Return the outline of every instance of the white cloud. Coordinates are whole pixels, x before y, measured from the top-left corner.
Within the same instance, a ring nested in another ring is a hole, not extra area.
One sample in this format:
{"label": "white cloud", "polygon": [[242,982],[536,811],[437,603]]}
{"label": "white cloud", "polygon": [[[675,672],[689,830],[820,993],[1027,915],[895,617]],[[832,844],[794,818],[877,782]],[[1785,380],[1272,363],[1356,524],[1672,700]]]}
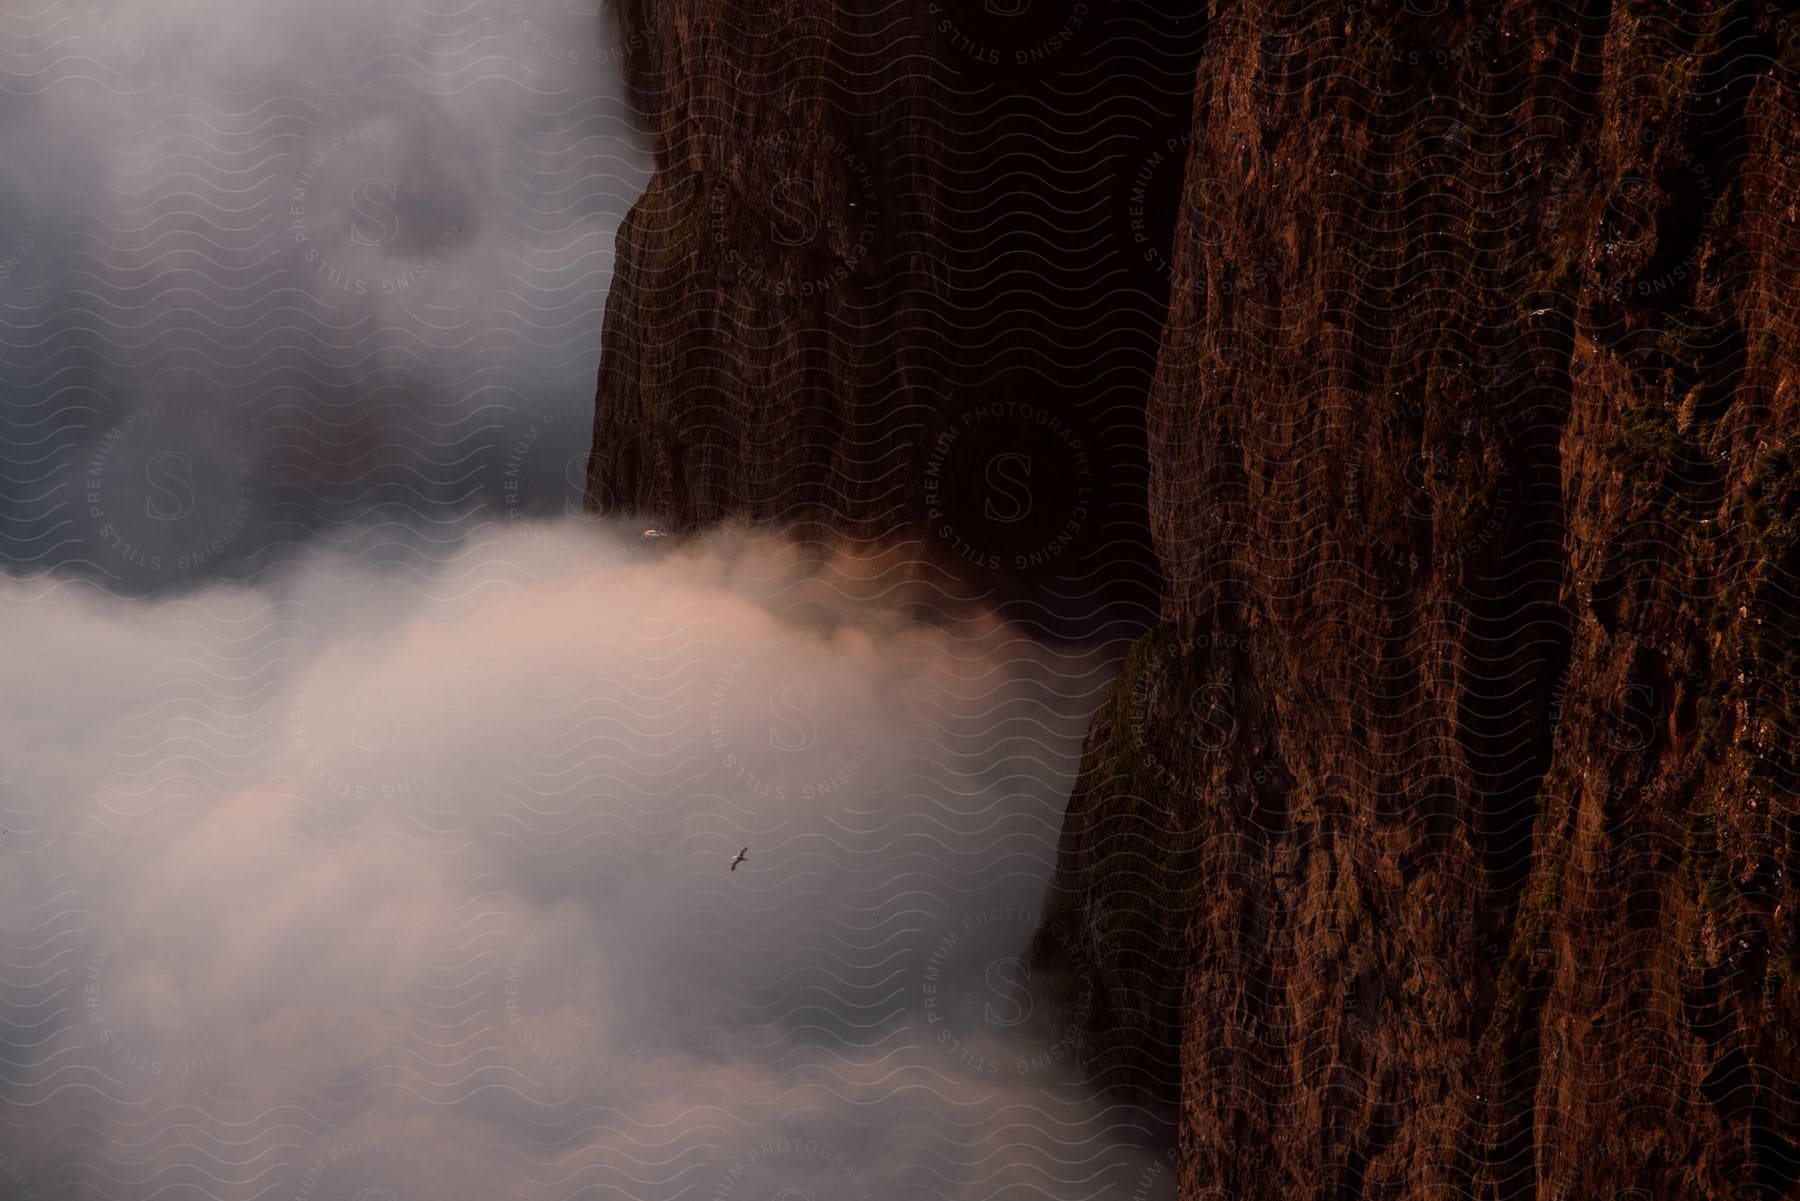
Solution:
{"label": "white cloud", "polygon": [[1042,648],[979,612],[927,623],[906,615],[921,595],[873,558],[811,563],[792,545],[731,533],[671,549],[573,521],[474,539],[431,569],[377,566],[368,542],[318,552],[260,588],[216,586],[173,599],[125,601],[50,576],[10,581],[0,593],[7,678],[32,682],[0,697],[10,830],[0,885],[0,1016],[10,1117],[0,1147],[44,1195],[139,1197],[185,1185],[219,1201],[269,1197],[466,1198],[865,1196],[1063,1196],[1103,1181],[1128,1191],[1144,1172],[1130,1113],[1088,1099],[1070,1069],[1078,1034],[1018,960],[1034,926],[1083,729],[1107,674],[1093,655]]}

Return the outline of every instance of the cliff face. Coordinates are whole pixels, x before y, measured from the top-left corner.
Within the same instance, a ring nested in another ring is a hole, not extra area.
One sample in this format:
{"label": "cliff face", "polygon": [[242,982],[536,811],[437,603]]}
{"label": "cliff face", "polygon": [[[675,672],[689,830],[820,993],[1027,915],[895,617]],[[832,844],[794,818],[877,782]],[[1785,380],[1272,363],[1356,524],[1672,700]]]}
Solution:
{"label": "cliff face", "polygon": [[1155,366],[1200,22],[1150,4],[1047,0],[1027,5],[955,6],[896,0],[854,5],[821,0],[632,0],[620,9],[627,71],[655,138],[656,172],[622,229],[602,351],[589,493],[591,504],[685,529],[732,514],[903,542],[1040,628],[1088,633],[1102,620],[1135,635],[1155,612],[1157,575],[1147,533],[1142,401]]}
{"label": "cliff face", "polygon": [[939,378],[937,302],[947,289],[944,255],[929,252],[945,239],[941,133],[931,95],[944,84],[915,14],[893,11],[855,18],[824,4],[727,5],[696,0],[631,0],[620,7],[628,74],[655,139],[655,176],[618,237],[619,259],[607,313],[589,493],[598,508],[640,510],[684,527],[733,513],[789,518],[819,509],[825,519],[863,531],[889,532],[904,519],[906,462],[931,413],[909,397]]}
{"label": "cliff face", "polygon": [[[1095,365],[1102,401],[1061,392],[1054,415],[1108,431],[1108,456],[1148,455],[1148,506],[1109,512],[1147,520],[1161,574],[1161,623],[1139,640],[1094,727],[1063,837],[1058,899],[1037,954],[1089,974],[1101,999],[1095,1070],[1179,1093],[1184,1197],[1783,1198],[1800,1195],[1800,787],[1800,351],[1800,20],[1757,2],[1371,5],[1217,3],[1183,35],[1195,93],[1167,154],[1183,163],[1167,234],[1114,222],[1114,247],[1138,240],[1171,285],[1152,379]],[[733,25],[736,6],[685,0],[624,13],[661,140],[658,179],[628,228],[607,326],[593,480],[602,503],[665,509],[693,522],[729,511],[815,518],[867,533],[939,525],[901,479],[956,408],[983,341],[966,331],[995,293],[962,197],[982,190],[980,106],[944,100],[969,65],[923,3],[896,3],[856,18],[821,0],[782,9],[838,28],[810,58],[767,22]],[[756,139],[827,128],[880,169],[881,253],[858,261],[849,175],[815,154],[805,194],[829,217],[807,249],[845,267],[846,284],[822,294],[791,286],[826,268],[757,233],[695,238],[693,197],[724,178],[729,213],[747,196],[780,195]],[[1160,316],[1161,291],[1136,285],[1117,328],[1126,344]],[[1050,296],[1005,330],[1023,355],[1063,301]],[[726,92],[733,69],[762,63],[775,83]]]}
{"label": "cliff face", "polygon": [[[1217,5],[1200,68],[1173,299],[1148,409],[1154,538],[1166,572],[1165,629],[1142,643],[1095,729],[1063,846],[1069,909],[1048,933],[1054,947],[1091,965],[1144,1023],[1179,998],[1185,1196],[1224,1186],[1232,1197],[1789,1198],[1800,1174],[1795,773],[1800,368],[1795,351],[1800,141],[1792,23],[1747,4],[1703,5],[1673,21],[1665,8],[1623,2],[1584,6],[1489,5],[1431,18],[1358,16],[1352,5]],[[1179,968],[1155,951],[1181,936]]]}

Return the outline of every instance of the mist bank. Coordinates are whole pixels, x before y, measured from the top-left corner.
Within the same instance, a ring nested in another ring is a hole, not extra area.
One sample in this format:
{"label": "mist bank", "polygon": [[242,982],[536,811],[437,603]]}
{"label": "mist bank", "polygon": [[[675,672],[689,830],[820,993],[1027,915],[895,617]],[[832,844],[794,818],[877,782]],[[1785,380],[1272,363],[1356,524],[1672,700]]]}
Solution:
{"label": "mist bank", "polygon": [[979,610],[949,611],[897,556],[810,548],[733,530],[673,546],[590,521],[481,533],[429,563],[373,530],[319,548],[253,586],[215,585],[162,601],[120,599],[60,575],[8,579],[0,588],[5,676],[31,684],[5,694],[0,959],[4,1164],[41,1197],[136,1197],[182,1189],[222,1201],[333,1196],[558,1199],[620,1190],[639,1197],[857,1196],[1172,1195],[1172,1174],[1144,1114],[1094,1097],[1077,1068],[1093,999],[1027,964],[1083,729],[1109,671],[1096,655],[1045,648]]}
{"label": "mist bank", "polygon": [[613,22],[594,5],[563,0],[406,0],[374,6],[348,0],[89,0],[10,7],[0,18],[0,413],[0,561],[22,570],[60,569],[136,595],[238,577],[299,551],[317,531],[350,521],[397,521],[444,532],[469,511],[557,513],[578,506],[591,426],[591,394],[617,224],[648,176],[648,151],[624,94]]}

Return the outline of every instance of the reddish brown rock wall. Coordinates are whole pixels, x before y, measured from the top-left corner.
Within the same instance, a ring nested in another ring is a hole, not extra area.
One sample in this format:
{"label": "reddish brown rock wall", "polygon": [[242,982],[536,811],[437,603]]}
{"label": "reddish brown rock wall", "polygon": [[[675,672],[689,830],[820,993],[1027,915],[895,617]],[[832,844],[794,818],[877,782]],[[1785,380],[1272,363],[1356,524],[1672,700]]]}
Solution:
{"label": "reddish brown rock wall", "polygon": [[[1096,374],[1101,402],[1058,409],[1121,461],[1144,454],[1164,623],[1140,641],[1095,725],[1063,838],[1059,909],[1039,939],[1042,962],[1071,962],[1099,983],[1096,1069],[1118,1082],[1179,1091],[1184,1196],[1246,1198],[1785,1198],[1800,1195],[1800,956],[1795,742],[1800,740],[1800,362],[1795,341],[1800,258],[1800,18],[1761,3],[1310,3],[1212,3],[1204,19],[1177,231],[1152,257],[1173,282],[1137,446],[1131,397],[1144,321],[1118,326],[1126,357]],[[930,526],[906,480],[978,358],[982,271],[958,203],[982,186],[967,157],[979,108],[950,102],[970,55],[918,2],[867,10],[799,0],[748,26],[738,5],[683,0],[624,13],[658,143],[658,178],[625,229],[602,366],[592,490],[602,506],[666,511],[687,524],[737,512],[881,534]],[[1048,301],[1008,334],[1028,357]],[[864,201],[879,207],[871,256],[860,252]],[[799,210],[818,220],[789,239],[767,234]]]}

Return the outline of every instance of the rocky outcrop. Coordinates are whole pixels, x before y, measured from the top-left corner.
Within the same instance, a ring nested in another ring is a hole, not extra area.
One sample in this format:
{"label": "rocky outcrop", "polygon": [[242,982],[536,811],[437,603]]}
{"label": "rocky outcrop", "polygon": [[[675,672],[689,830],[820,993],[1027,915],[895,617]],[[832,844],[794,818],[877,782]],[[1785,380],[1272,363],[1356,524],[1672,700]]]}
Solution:
{"label": "rocky outcrop", "polygon": [[[1031,62],[971,85],[989,44],[923,2],[864,9],[798,0],[751,20],[746,5],[682,0],[624,12],[658,145],[658,177],[624,231],[602,365],[593,475],[596,502],[701,521],[730,512],[913,537],[976,573],[1042,555],[1066,529],[1083,474],[1127,481],[1060,561],[994,577],[1077,594],[1133,519],[1148,527],[1161,572],[1161,622],[1137,642],[1093,728],[1064,833],[1057,902],[1037,950],[1094,983],[1098,1074],[1180,1102],[1183,1196],[1213,1198],[1786,1198],[1800,1195],[1800,787],[1800,351],[1800,21],[1766,3],[1215,3],[1165,44],[1195,90],[1174,131],[1135,136],[1144,187],[1090,254],[1003,256],[991,231],[1083,212],[1087,175],[1055,157],[1095,122],[1047,119],[1013,143],[1052,185],[1018,201],[992,131],[1061,96],[1162,114],[1167,90],[1123,84],[1046,29],[1056,75]],[[1021,430],[1062,485],[1025,493],[1038,524],[997,521],[994,467]],[[1008,417],[964,421],[971,382]],[[1131,456],[1148,464],[1148,504],[1132,501]],[[866,258],[859,196],[882,208]],[[1175,160],[1184,172],[1165,201],[1155,183]],[[1059,286],[1012,287],[1045,266]]]}
{"label": "rocky outcrop", "polygon": [[620,10],[628,73],[654,139],[655,175],[621,230],[600,366],[589,496],[597,510],[634,512],[679,529],[738,515],[905,544],[1039,628],[1091,634],[1104,617],[1129,637],[1155,612],[1157,575],[1147,535],[1142,403],[1155,364],[1200,22],[1141,3],[1105,7],[1083,0],[968,7],[895,0],[850,5],[829,0],[635,0]]}
{"label": "rocky outcrop", "polygon": [[1063,843],[1066,909],[1046,933],[1046,952],[1075,957],[1110,984],[1123,1028],[1179,1014],[1184,1196],[1297,1197],[1785,1198],[1800,1191],[1800,963],[1796,783],[1800,386],[1794,280],[1800,259],[1800,127],[1792,21],[1753,4],[1451,5],[1426,18],[1350,4],[1216,4],[1201,64],[1171,307],[1148,409],[1153,529],[1166,576],[1164,628],[1141,644],[1095,728]]}
{"label": "rocky outcrop", "polygon": [[899,8],[857,17],[823,4],[765,5],[643,0],[621,8],[627,73],[654,136],[655,176],[624,224],[606,322],[589,490],[597,508],[656,513],[677,527],[734,514],[788,519],[815,514],[838,527],[889,534],[907,519],[907,467],[933,412],[911,398],[942,382],[940,304],[949,286],[945,260],[947,180],[931,166],[942,159],[944,71],[926,50],[926,30],[916,15]]}

